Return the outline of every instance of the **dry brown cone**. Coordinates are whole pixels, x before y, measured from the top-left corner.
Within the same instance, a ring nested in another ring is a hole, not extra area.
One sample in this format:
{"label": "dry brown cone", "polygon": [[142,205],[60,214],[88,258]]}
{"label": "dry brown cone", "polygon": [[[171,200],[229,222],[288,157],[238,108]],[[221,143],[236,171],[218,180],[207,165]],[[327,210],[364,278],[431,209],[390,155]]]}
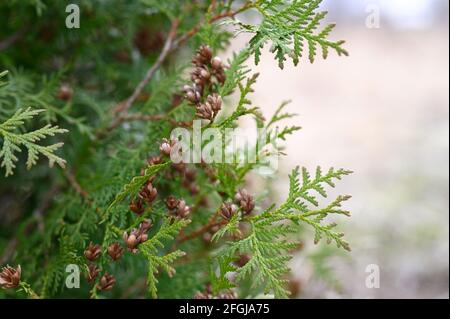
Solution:
{"label": "dry brown cone", "polygon": [[224,84],[226,79],[225,72],[225,67],[222,61],[219,57],[214,57],[211,61],[212,73],[219,83],[223,85]]}
{"label": "dry brown cone", "polygon": [[211,121],[214,119],[214,112],[210,104],[208,103],[203,103],[196,106],[196,116],[199,118]]}
{"label": "dry brown cone", "polygon": [[126,232],[124,232],[123,237],[123,239],[129,251],[133,253],[137,253],[137,247],[139,243],[139,242],[135,233],[133,231],[129,234]]}
{"label": "dry brown cone", "polygon": [[180,218],[184,218],[188,216],[190,212],[190,207],[185,204],[187,203],[183,200],[180,200],[176,208],[175,215]]}
{"label": "dry brown cone", "polygon": [[157,196],[157,189],[149,182],[147,182],[142,188],[139,193],[139,195],[140,199],[144,200],[149,205],[153,203]]}
{"label": "dry brown cone", "polygon": [[0,287],[6,289],[15,288],[19,285],[21,277],[21,266],[19,265],[15,268],[9,266],[3,267],[2,271],[0,273]]}
{"label": "dry brown cone", "polygon": [[117,241],[109,246],[107,250],[108,254],[112,259],[112,260],[116,261],[121,258],[122,254],[123,256],[124,251],[120,244]]}
{"label": "dry brown cone", "polygon": [[115,277],[111,275],[110,275],[106,272],[101,278],[99,283],[96,287],[100,290],[107,291],[112,289],[116,281]]}
{"label": "dry brown cone", "polygon": [[241,189],[236,193],[235,197],[235,201],[238,203],[245,214],[250,214],[254,208],[255,204],[252,196],[248,194],[248,193],[245,189]]}
{"label": "dry brown cone", "polygon": [[87,279],[88,283],[92,283],[96,278],[97,277],[100,270],[99,269],[96,265],[92,264],[89,264],[88,266],[88,270]]}
{"label": "dry brown cone", "polygon": [[93,261],[97,259],[101,254],[101,246],[99,245],[95,245],[91,242],[90,242],[84,253],[85,257],[90,261]]}
{"label": "dry brown cone", "polygon": [[[152,223],[151,220],[147,219],[145,220],[139,224],[139,226],[136,232],[138,239],[141,242],[139,243],[145,242],[148,238],[147,234],[151,227],[152,227]],[[142,236],[145,235],[144,237]]]}
{"label": "dry brown cone", "polygon": [[145,210],[142,199],[138,198],[140,199],[134,200],[133,199],[129,206],[130,210],[139,216],[143,214]]}
{"label": "dry brown cone", "polygon": [[185,95],[185,99],[189,101],[192,104],[198,104],[201,100],[202,95],[201,88],[198,87],[194,85],[193,87],[187,85],[183,88]]}
{"label": "dry brown cone", "polygon": [[221,96],[216,93],[211,94],[213,95],[208,95],[206,100],[206,104],[209,104],[215,115],[221,110],[222,103],[222,99]]}
{"label": "dry brown cone", "polygon": [[192,60],[192,63],[197,66],[203,66],[209,64],[210,64],[212,57],[212,51],[210,47],[205,45],[202,45],[197,51]]}
{"label": "dry brown cone", "polygon": [[161,154],[166,156],[170,156],[171,151],[173,146],[175,145],[177,141],[175,140],[169,140],[165,138],[161,141],[163,142],[160,145],[160,150]]}
{"label": "dry brown cone", "polygon": [[165,199],[165,203],[167,208],[171,211],[175,210],[178,205],[179,200],[174,197],[174,196],[171,195]]}
{"label": "dry brown cone", "polygon": [[204,87],[210,82],[211,76],[210,72],[208,71],[206,67],[196,67],[191,73],[191,79],[193,83],[199,87]]}
{"label": "dry brown cone", "polygon": [[223,203],[220,210],[220,215],[221,213],[222,218],[228,221],[235,215],[237,211],[237,207],[234,204],[230,203],[226,202],[228,203]]}
{"label": "dry brown cone", "polygon": [[63,101],[67,101],[71,100],[73,96],[73,91],[72,89],[69,85],[65,84],[64,84],[60,86],[60,87],[57,94],[57,98]]}
{"label": "dry brown cone", "polygon": [[234,263],[236,266],[240,268],[244,266],[250,261],[251,257],[249,255],[245,254],[241,254],[237,257],[239,257]]}
{"label": "dry brown cone", "polygon": [[214,57],[211,61],[211,66],[214,71],[220,71],[224,69],[224,65],[220,57]]}
{"label": "dry brown cone", "polygon": [[144,220],[141,224],[140,222],[138,229],[133,229],[130,233],[124,232],[123,237],[125,243],[129,251],[133,253],[137,253],[137,246],[142,243],[146,241],[147,241],[148,237],[147,231],[148,232],[152,225],[151,221],[149,220]]}

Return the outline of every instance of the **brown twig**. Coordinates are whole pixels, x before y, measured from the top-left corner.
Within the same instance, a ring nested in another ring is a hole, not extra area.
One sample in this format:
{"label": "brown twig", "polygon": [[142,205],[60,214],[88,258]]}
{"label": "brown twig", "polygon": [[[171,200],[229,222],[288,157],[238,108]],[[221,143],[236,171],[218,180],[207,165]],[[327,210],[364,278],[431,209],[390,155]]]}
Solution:
{"label": "brown twig", "polygon": [[69,183],[75,191],[78,194],[84,199],[90,202],[89,196],[88,194],[81,186],[77,181],[75,177],[75,175],[73,169],[71,170],[64,170],[64,173]]}
{"label": "brown twig", "polygon": [[217,222],[217,218],[219,214],[218,210],[209,220],[207,224],[204,225],[198,229],[187,235],[183,235],[181,236],[177,239],[177,243],[180,244],[184,242],[198,237],[204,234],[213,228],[217,226],[222,226],[226,224],[228,222],[224,220],[218,221]]}
{"label": "brown twig", "polygon": [[172,44],[175,37],[178,26],[179,20],[174,20],[163,48],[160,54],[154,64],[150,67],[145,76],[137,86],[130,97],[126,101],[123,106],[120,110],[118,118],[110,125],[113,127],[117,127],[116,122],[121,121],[121,114],[126,114],[131,106],[142,93],[145,87],[149,82],[172,50]]}

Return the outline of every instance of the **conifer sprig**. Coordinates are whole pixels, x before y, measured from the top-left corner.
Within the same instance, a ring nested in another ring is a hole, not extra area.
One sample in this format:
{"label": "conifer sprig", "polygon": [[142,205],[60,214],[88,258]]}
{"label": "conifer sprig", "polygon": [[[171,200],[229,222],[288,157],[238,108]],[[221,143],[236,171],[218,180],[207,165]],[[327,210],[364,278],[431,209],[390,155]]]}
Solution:
{"label": "conifer sprig", "polygon": [[155,276],[159,273],[159,269],[163,269],[169,276],[173,276],[175,274],[175,270],[172,266],[175,260],[186,255],[187,254],[179,249],[161,256],[160,250],[165,247],[164,243],[173,239],[179,233],[181,229],[187,226],[191,221],[187,219],[176,219],[166,218],[163,222],[160,228],[156,234],[148,240],[139,246],[139,249],[148,261],[148,269],[147,282],[150,295],[154,298],[157,298],[157,286],[158,280]]}
{"label": "conifer sprig", "polygon": [[20,109],[10,118],[0,124],[0,136],[3,140],[3,145],[0,153],[1,167],[5,167],[6,172],[5,176],[12,175],[15,167],[15,163],[18,159],[15,153],[21,151],[21,146],[27,149],[28,153],[28,157],[26,164],[28,169],[35,165],[40,155],[48,157],[50,167],[55,163],[64,168],[66,161],[54,153],[58,149],[63,146],[62,142],[44,146],[36,143],[46,138],[58,134],[68,132],[68,130],[64,129],[48,124],[41,128],[30,132],[22,133],[19,131],[24,129],[23,127],[26,121],[32,119],[40,113],[46,111],[41,109],[35,110],[28,108],[24,110]]}
{"label": "conifer sprig", "polygon": [[251,7],[257,10],[262,17],[262,22],[257,25],[246,24],[239,22],[236,24],[244,31],[255,34],[249,42],[251,51],[254,55],[256,64],[260,62],[261,50],[268,42],[271,46],[270,51],[275,54],[275,58],[278,62],[280,68],[284,68],[284,63],[289,56],[296,66],[300,60],[304,55],[307,47],[309,61],[313,63],[317,54],[317,46],[322,50],[322,58],[327,59],[330,50],[334,50],[339,56],[349,54],[342,46],[346,42],[342,40],[336,41],[330,40],[329,36],[335,25],[330,23],[322,29],[319,29],[321,22],[325,17],[327,12],[318,10],[322,0],[295,0],[291,1],[271,0],[267,1],[263,0],[259,0],[251,2]]}

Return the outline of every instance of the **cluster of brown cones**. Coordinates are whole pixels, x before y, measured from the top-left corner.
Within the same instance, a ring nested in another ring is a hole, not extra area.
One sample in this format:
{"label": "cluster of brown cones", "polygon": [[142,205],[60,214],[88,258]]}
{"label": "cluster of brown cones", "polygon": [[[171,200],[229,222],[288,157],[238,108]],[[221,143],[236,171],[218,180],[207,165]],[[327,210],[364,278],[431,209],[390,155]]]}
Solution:
{"label": "cluster of brown cones", "polygon": [[151,221],[149,220],[145,220],[139,224],[138,229],[134,228],[130,233],[124,232],[123,237],[123,239],[127,247],[128,251],[132,252],[133,253],[137,253],[137,246],[142,243],[148,240],[148,234],[147,234],[152,225]]}
{"label": "cluster of brown cones", "polygon": [[[156,199],[158,194],[157,190],[152,183],[153,179],[150,179],[142,186],[140,190],[136,199],[131,200],[129,207],[131,211],[140,216],[145,212],[145,204],[151,206]],[[144,174],[144,172],[141,173]]]}
{"label": "cluster of brown cones", "polygon": [[[133,229],[129,234],[125,231],[123,238],[126,246],[130,252],[135,253],[137,252],[137,246],[147,240],[148,236],[147,234],[152,225],[151,220],[145,220],[140,223],[137,229]],[[90,283],[94,282],[101,270],[94,263],[102,254],[101,246],[90,242],[85,250],[84,254],[89,263],[88,265],[87,280]],[[97,286],[97,289],[102,290],[112,290],[116,280],[115,277],[107,272],[106,271],[102,277],[101,277]],[[120,243],[114,241],[107,249],[107,253],[113,262],[118,260],[124,255],[124,250]]]}
{"label": "cluster of brown cones", "polygon": [[190,207],[186,204],[185,200],[176,199],[174,196],[170,196],[166,198],[165,202],[166,206],[171,214],[179,218],[184,218],[188,216],[190,212]]}
{"label": "cluster of brown cones", "polygon": [[253,210],[255,206],[254,200],[252,196],[244,189],[240,189],[236,194],[234,200],[237,205],[230,202],[223,203],[220,209],[220,213],[223,219],[228,221],[237,213],[238,209],[238,204],[244,216],[250,214]]}
{"label": "cluster of brown cones", "polygon": [[[185,97],[188,102],[196,106],[196,114],[199,118],[212,121],[221,109],[222,103],[222,98],[218,94],[213,92],[213,82],[223,85],[226,79],[225,74],[225,66],[219,57],[213,57],[212,51],[208,46],[202,45],[197,51],[192,60],[195,67],[191,74],[192,86],[186,85],[184,88]],[[209,95],[204,98],[204,93],[208,88]]]}

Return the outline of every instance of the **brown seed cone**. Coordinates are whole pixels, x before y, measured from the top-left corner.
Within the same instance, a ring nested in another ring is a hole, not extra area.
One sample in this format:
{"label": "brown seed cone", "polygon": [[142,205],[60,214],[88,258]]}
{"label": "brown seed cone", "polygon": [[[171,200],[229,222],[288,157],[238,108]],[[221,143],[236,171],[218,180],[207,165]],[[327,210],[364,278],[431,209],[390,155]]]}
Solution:
{"label": "brown seed cone", "polygon": [[237,257],[240,257],[233,263],[238,267],[242,267],[246,265],[250,260],[251,259],[249,255],[245,254],[241,254]]}
{"label": "brown seed cone", "polygon": [[223,218],[228,221],[229,220],[234,216],[237,210],[237,208],[234,204],[230,203],[223,203],[220,210],[220,213]]}
{"label": "brown seed cone", "polygon": [[202,93],[200,88],[199,87],[194,85],[193,87],[189,86],[185,85],[187,86],[184,86],[185,98],[192,104],[198,104],[201,100]]}
{"label": "brown seed cone", "polygon": [[112,259],[112,260],[116,261],[121,258],[122,254],[123,256],[124,251],[120,244],[117,241],[109,246],[107,250],[108,254]]}
{"label": "brown seed cone", "polygon": [[193,83],[199,87],[203,87],[207,84],[208,84],[211,78],[211,74],[207,69],[206,67],[196,67],[191,73],[191,79]]}
{"label": "brown seed cone", "polygon": [[235,201],[238,203],[245,214],[250,214],[254,208],[255,204],[252,196],[248,194],[248,193],[245,189],[241,189],[236,193],[235,197]]}
{"label": "brown seed cone", "polygon": [[196,116],[202,119],[211,120],[215,119],[214,118],[214,112],[210,104],[208,103],[201,103],[203,104],[199,104],[196,108]]}
{"label": "brown seed cone", "polygon": [[224,69],[224,65],[220,57],[215,56],[217,57],[212,58],[211,62],[211,66],[214,71],[222,71]]}
{"label": "brown seed cone", "polygon": [[220,71],[218,71],[214,73],[214,75],[218,82],[223,85],[224,84],[226,80],[226,76],[224,71],[222,70]]}
{"label": "brown seed cone", "polygon": [[167,208],[171,211],[176,209],[177,205],[178,207],[179,200],[174,197],[174,196],[171,195],[165,199],[165,203]]}
{"label": "brown seed cone", "polygon": [[123,237],[123,239],[129,251],[133,253],[137,253],[137,247],[139,243],[139,241],[135,233],[134,234],[133,231],[129,234],[129,236],[127,232],[124,232]]}
{"label": "brown seed cone", "polygon": [[206,103],[209,104],[214,113],[216,114],[221,110],[222,102],[222,98],[216,93],[211,94],[213,95],[208,95],[207,100],[206,98]]}
{"label": "brown seed cone", "polygon": [[187,203],[183,200],[180,200],[176,208],[175,215],[180,218],[185,218],[190,212],[190,207],[185,204]]}
{"label": "brown seed cone", "polygon": [[149,182],[147,182],[142,188],[139,193],[139,197],[146,202],[148,203],[146,204],[152,204],[155,199],[156,199],[157,195],[157,189]]}
{"label": "brown seed cone", "polygon": [[62,84],[64,85],[61,85],[58,91],[57,98],[63,101],[67,101],[71,100],[73,96],[73,92],[72,88],[68,85],[66,84]]}
{"label": "brown seed cone", "polygon": [[85,257],[90,261],[93,261],[97,259],[101,254],[101,246],[99,245],[95,245],[91,242],[90,242],[84,253]]}
{"label": "brown seed cone", "polygon": [[19,285],[21,277],[21,266],[19,265],[15,268],[9,266],[3,267],[2,271],[0,273],[0,287],[6,289],[15,288]]}
{"label": "brown seed cone", "polygon": [[197,51],[192,60],[192,63],[197,66],[201,66],[206,65],[210,63],[212,58],[212,51],[209,46],[203,45],[197,50]]}
{"label": "brown seed cone", "polygon": [[99,283],[96,287],[100,290],[107,291],[112,289],[116,281],[115,277],[112,275],[110,275],[106,272],[101,278]]}
{"label": "brown seed cone", "polygon": [[148,239],[148,235],[147,234],[151,227],[152,227],[152,221],[147,219],[140,223],[138,228],[135,232],[136,235],[139,242],[140,243],[144,242]]}
{"label": "brown seed cone", "polygon": [[88,270],[87,279],[88,283],[92,283],[96,278],[100,270],[99,269],[96,265],[92,264],[89,264],[88,266]]}
{"label": "brown seed cone", "polygon": [[174,146],[176,142],[175,140],[169,140],[165,138],[162,141],[161,145],[160,143],[160,148],[161,154],[165,155],[166,156],[170,156],[171,150],[173,146]]}
{"label": "brown seed cone", "polygon": [[134,200],[133,199],[129,206],[130,210],[134,212],[135,214],[139,215],[139,216],[143,214],[145,210],[142,199],[138,198],[140,199]]}

